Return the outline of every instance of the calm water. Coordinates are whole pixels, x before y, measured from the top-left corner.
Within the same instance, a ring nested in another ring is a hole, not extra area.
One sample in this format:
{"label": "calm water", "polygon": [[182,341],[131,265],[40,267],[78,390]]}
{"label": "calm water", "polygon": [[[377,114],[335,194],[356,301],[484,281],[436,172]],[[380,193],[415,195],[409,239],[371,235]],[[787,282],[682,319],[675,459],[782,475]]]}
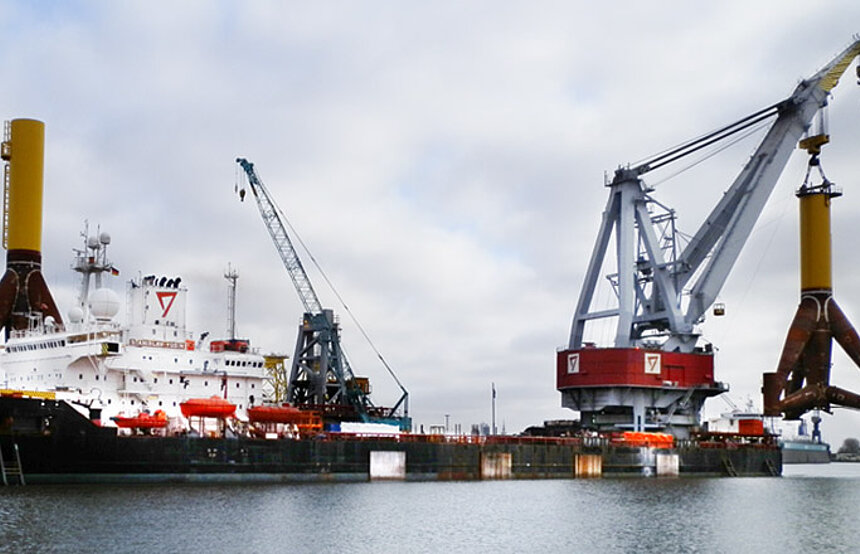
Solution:
{"label": "calm water", "polygon": [[395,483],[228,486],[34,486],[0,489],[0,552],[364,552],[383,553],[410,552],[722,552],[729,553],[860,552],[860,464],[832,464],[828,466],[787,466],[783,478],[695,479],[624,479],[437,483]]}

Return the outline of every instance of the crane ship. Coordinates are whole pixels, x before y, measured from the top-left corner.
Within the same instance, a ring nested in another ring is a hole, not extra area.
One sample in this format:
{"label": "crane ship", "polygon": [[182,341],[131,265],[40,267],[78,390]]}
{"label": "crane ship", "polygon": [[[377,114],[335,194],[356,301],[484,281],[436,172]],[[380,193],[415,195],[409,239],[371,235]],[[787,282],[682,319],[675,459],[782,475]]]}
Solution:
{"label": "crane ship", "polygon": [[[557,385],[564,405],[580,413],[580,420],[566,427],[549,425],[520,436],[425,435],[411,432],[407,390],[385,364],[403,394],[390,408],[371,400],[369,381],[354,372],[340,344],[341,329],[333,310],[323,307],[294,247],[285,218],[249,160],[238,158],[262,218],[304,307],[287,378],[284,355],[265,354],[234,334],[237,272],[227,269],[229,330],[223,339],[193,334],[185,325],[186,284],[177,276],[142,275],[127,282],[126,321],[118,321],[122,303],[106,282],[119,274],[108,258],[109,234],[85,230],[72,267],[81,280],[77,302],[63,318],[41,273],[44,123],[20,118],[6,124],[2,146],[5,197],[3,226],[8,268],[0,281],[0,320],[6,339],[0,354],[0,474],[3,484],[90,482],[439,480],[569,478],[621,475],[657,476],[700,475],[723,476],[781,475],[782,459],[776,440],[753,421],[708,427],[700,421],[703,401],[728,389],[715,379],[712,346],[702,343],[696,327],[714,300],[789,156],[844,71],[860,53],[859,39],[780,102],[696,141],[637,166],[619,169],[608,186],[610,196],[573,321],[569,344],[556,353]],[[673,238],[674,213],[655,200],[643,177],[653,170],[768,118],[776,118],[759,148],[691,242],[679,253]],[[614,309],[594,310],[591,301],[609,242],[615,234],[616,270],[609,276],[619,301]],[[767,410],[794,416],[820,402],[779,398],[801,390],[804,382],[789,379],[789,384],[767,388]],[[614,344],[600,347],[587,339],[586,323],[605,318],[618,320]],[[832,387],[828,402],[844,400]]]}

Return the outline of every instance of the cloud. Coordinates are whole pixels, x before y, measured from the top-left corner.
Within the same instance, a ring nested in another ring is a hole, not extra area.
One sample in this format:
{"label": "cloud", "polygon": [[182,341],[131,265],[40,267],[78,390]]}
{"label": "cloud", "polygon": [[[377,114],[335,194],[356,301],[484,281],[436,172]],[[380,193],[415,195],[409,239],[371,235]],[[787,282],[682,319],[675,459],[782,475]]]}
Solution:
{"label": "cloud", "polygon": [[[0,54],[8,84],[0,92],[6,118],[33,116],[47,121],[45,258],[48,280],[64,307],[75,299],[67,264],[83,218],[113,234],[112,255],[124,278],[138,272],[179,274],[190,287],[189,324],[198,331],[221,332],[226,325],[226,263],[239,267],[239,330],[265,349],[291,352],[302,308],[251,202],[239,203],[233,194],[237,156],[248,157],[361,322],[412,394],[413,416],[424,423],[489,421],[489,383],[498,387],[500,415],[510,432],[547,419],[574,416],[560,407],[553,374],[555,348],[563,345],[605,200],[604,172],[726,123],[780,99],[851,39],[859,9],[847,1],[813,13],[801,4],[731,2],[712,7],[669,1],[602,9],[592,3],[548,3],[541,7],[481,2],[405,6],[399,3],[184,2],[165,9],[149,2],[77,3],[54,7],[3,1]],[[788,169],[722,293],[731,316],[704,324],[705,335],[721,336],[719,378],[731,382],[737,397],[757,396],[759,374],[773,365],[796,302],[794,189],[800,166]],[[683,229],[693,231],[740,168],[753,145],[745,143],[697,172],[660,185],[658,197],[678,210]],[[848,77],[834,98],[826,165],[835,181],[852,174],[858,99]],[[850,222],[860,206],[850,193],[839,201],[834,226],[838,295],[845,311],[860,317],[860,286],[851,283]],[[339,312],[355,370],[372,376],[377,404],[396,400],[396,389],[317,273],[311,274],[321,298]]]}

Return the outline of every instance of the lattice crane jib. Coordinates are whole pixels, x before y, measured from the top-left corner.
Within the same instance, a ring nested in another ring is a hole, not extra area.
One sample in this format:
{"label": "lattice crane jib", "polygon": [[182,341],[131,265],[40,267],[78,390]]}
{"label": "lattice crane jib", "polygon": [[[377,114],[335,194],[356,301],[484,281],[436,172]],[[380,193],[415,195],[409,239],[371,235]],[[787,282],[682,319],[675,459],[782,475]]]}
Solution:
{"label": "lattice crane jib", "polygon": [[[316,406],[331,410],[335,406],[341,406],[342,410],[353,409],[357,417],[364,418],[373,405],[367,395],[357,386],[355,376],[341,347],[339,326],[331,310],[323,308],[288,233],[286,219],[255,170],[253,163],[238,157],[237,162],[245,172],[260,213],[277,251],[295,287],[305,310],[300,326],[287,387],[287,400],[297,406]],[[242,190],[240,197],[245,198]]]}
{"label": "lattice crane jib", "polygon": [[287,227],[282,213],[273,200],[269,192],[257,174],[253,163],[243,158],[238,158],[237,162],[245,172],[250,186],[262,218],[287,271],[295,287],[306,312],[313,313],[321,313],[323,309],[318,297],[311,283],[287,231]]}

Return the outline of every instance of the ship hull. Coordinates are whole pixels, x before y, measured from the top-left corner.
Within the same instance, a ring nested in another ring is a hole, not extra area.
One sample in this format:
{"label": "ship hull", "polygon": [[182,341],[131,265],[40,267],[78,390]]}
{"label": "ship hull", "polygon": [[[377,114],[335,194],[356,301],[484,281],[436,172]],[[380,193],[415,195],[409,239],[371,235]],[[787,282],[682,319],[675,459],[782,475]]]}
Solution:
{"label": "ship hull", "polygon": [[782,464],[779,448],[761,446],[703,447],[688,443],[672,448],[618,446],[601,439],[570,439],[499,437],[450,437],[415,435],[364,437],[331,433],[300,440],[270,440],[246,437],[148,436],[120,436],[115,429],[95,425],[64,402],[21,398],[0,398],[0,414],[6,423],[0,431],[0,449],[7,460],[15,444],[20,454],[20,466],[27,483],[207,482],[261,482],[362,481],[385,479],[414,481],[445,480],[573,478],[588,476],[768,476],[781,474]]}
{"label": "ship hull", "polygon": [[784,465],[785,464],[831,463],[831,459],[830,446],[824,443],[817,443],[806,441],[795,441],[787,440],[782,443],[781,447]]}

